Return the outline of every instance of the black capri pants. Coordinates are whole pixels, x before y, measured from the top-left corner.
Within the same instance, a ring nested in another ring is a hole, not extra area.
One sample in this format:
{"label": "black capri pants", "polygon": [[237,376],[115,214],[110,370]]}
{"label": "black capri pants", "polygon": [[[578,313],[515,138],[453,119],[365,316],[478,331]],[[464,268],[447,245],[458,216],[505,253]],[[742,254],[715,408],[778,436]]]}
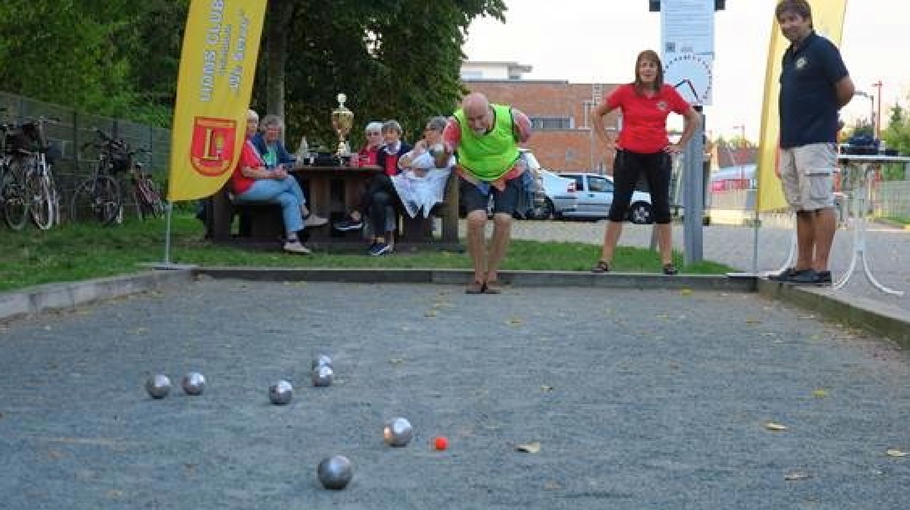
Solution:
{"label": "black capri pants", "polygon": [[624,150],[618,150],[614,164],[614,195],[608,217],[610,221],[621,222],[625,220],[630,204],[631,198],[641,173],[644,173],[650,192],[652,204],[652,213],[655,223],[662,224],[670,223],[671,219],[669,199],[669,189],[672,165],[671,156],[664,152],[642,154]]}

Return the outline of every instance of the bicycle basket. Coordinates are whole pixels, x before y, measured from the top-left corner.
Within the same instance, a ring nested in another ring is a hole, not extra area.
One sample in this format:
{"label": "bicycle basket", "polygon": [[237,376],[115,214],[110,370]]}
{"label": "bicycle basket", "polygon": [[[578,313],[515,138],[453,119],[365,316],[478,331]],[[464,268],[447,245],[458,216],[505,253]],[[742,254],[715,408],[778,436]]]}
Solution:
{"label": "bicycle basket", "polygon": [[118,173],[128,171],[132,168],[133,164],[132,157],[127,148],[122,148],[111,146],[109,154],[113,173]]}
{"label": "bicycle basket", "polygon": [[35,123],[27,123],[11,130],[6,133],[6,144],[7,150],[12,152],[20,150],[31,151],[41,150],[44,146],[43,138],[40,127]]}

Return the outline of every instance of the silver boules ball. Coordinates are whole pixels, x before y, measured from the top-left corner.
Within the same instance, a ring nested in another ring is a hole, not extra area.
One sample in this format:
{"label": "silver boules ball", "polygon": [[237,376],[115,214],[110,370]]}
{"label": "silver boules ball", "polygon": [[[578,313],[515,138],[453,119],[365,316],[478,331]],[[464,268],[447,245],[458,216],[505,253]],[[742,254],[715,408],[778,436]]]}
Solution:
{"label": "silver boules ball", "polygon": [[206,381],[204,376],[197,372],[188,372],[182,380],[182,387],[186,394],[194,396],[202,394],[205,388]]}
{"label": "silver boules ball", "polygon": [[386,444],[395,447],[402,447],[407,445],[413,437],[413,429],[409,421],[402,417],[396,417],[386,422],[383,431],[383,438]]}
{"label": "silver boules ball", "polygon": [[312,381],[314,386],[321,387],[330,386],[333,380],[334,372],[331,366],[323,365],[314,369],[312,373]]}
{"label": "silver boules ball", "polygon": [[331,457],[324,459],[318,464],[317,473],[319,480],[326,489],[335,490],[343,490],[353,477],[353,471],[351,462],[346,456],[336,455]]}
{"label": "silver boules ball", "polygon": [[288,381],[280,380],[270,385],[269,390],[269,398],[272,403],[276,405],[286,405],[291,401],[293,393],[293,387]]}
{"label": "silver boules ball", "polygon": [[331,367],[333,363],[331,357],[324,354],[320,354],[317,358],[313,360],[311,368],[314,370],[321,366],[327,366]]}
{"label": "silver boules ball", "polygon": [[156,399],[160,399],[167,396],[171,387],[171,381],[166,375],[160,374],[155,374],[148,379],[145,384],[145,389],[152,398]]}

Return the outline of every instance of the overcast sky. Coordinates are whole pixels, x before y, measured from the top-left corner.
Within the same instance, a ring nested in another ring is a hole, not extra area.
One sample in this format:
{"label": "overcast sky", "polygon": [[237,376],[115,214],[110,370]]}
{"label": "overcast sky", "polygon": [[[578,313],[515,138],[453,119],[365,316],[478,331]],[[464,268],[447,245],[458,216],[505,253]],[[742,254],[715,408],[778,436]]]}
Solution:
{"label": "overcast sky", "polygon": [[[660,50],[660,14],[648,12],[648,0],[507,0],[506,25],[490,18],[477,19],[471,26],[464,50],[470,60],[491,61],[513,61],[534,67],[526,79],[564,79],[574,83],[623,83],[632,81],[635,56],[643,49]],[[715,58],[713,72],[713,104],[705,108],[708,130],[714,136],[722,135],[727,138],[738,135],[740,125],[745,125],[747,137],[754,141],[758,138],[764,78],[775,0],[726,0],[726,9],[715,14]],[[845,62],[858,90],[877,93],[872,83],[882,81],[883,128],[891,105],[898,101],[906,108],[910,91],[910,0],[851,0],[848,5],[841,48]],[[871,115],[871,101],[863,97],[855,97],[842,113],[848,120]]]}

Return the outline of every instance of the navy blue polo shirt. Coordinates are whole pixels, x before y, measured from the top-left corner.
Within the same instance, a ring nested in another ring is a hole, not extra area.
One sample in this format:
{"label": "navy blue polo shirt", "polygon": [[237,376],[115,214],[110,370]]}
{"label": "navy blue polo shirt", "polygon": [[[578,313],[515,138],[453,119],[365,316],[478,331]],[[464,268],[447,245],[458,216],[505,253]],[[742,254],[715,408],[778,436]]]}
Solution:
{"label": "navy blue polo shirt", "polygon": [[780,80],[779,111],[780,125],[780,146],[785,149],[813,143],[836,142],[836,137],[839,107],[834,84],[846,76],[848,72],[837,47],[828,40],[812,32],[806,38],[801,46],[795,50],[791,44],[783,56]]}

